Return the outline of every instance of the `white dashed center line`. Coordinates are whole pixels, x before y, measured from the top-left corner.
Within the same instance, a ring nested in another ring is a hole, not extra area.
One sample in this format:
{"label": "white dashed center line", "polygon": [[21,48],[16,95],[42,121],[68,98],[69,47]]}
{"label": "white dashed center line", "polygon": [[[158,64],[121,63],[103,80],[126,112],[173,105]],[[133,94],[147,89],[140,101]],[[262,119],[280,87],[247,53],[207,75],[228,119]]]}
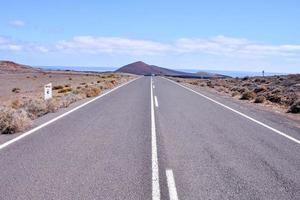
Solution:
{"label": "white dashed center line", "polygon": [[155,106],[158,107],[157,95],[156,97],[155,95]]}
{"label": "white dashed center line", "polygon": [[160,200],[160,194],[159,175],[158,161],[157,148],[156,129],[155,120],[154,104],[153,99],[153,87],[152,76],[151,78],[151,86],[150,84],[151,90],[151,138],[152,156],[152,200]]}
{"label": "white dashed center line", "polygon": [[178,198],[175,182],[173,172],[171,169],[167,169],[166,172],[167,179],[167,183],[169,191],[169,199],[172,200],[179,200]]}

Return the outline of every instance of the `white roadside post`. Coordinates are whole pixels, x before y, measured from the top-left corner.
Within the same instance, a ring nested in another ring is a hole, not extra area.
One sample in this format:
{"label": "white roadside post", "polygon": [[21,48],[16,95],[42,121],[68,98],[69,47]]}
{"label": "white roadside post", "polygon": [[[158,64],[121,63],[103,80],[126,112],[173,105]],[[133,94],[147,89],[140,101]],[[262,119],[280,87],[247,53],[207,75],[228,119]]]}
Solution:
{"label": "white roadside post", "polygon": [[52,98],[52,83],[50,83],[44,86],[44,100],[47,100]]}

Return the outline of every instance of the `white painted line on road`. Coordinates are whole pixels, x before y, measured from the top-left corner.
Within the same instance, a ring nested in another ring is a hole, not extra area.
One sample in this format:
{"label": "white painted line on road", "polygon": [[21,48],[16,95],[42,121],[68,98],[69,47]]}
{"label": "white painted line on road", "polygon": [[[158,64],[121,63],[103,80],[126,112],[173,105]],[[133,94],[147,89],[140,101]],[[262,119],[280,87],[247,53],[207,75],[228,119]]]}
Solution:
{"label": "white painted line on road", "polygon": [[6,147],[11,144],[12,144],[33,133],[39,130],[56,121],[62,118],[79,109],[106,95],[128,84],[140,78],[141,77],[139,77],[116,87],[101,95],[91,100],[80,105],[61,115],[54,118],[49,121],[34,128],[13,139],[10,140],[0,145],[0,150]]}
{"label": "white painted line on road", "polygon": [[173,172],[171,169],[167,169],[166,172],[167,179],[167,183],[169,191],[169,199],[172,200],[179,200],[178,197],[176,188],[175,181],[174,177]]}
{"label": "white painted line on road", "polygon": [[158,107],[158,103],[157,96],[155,96],[155,106]]}
{"label": "white painted line on road", "polygon": [[155,85],[153,85],[153,89],[155,89]]}
{"label": "white painted line on road", "polygon": [[158,161],[157,148],[156,129],[155,122],[155,117],[154,106],[153,97],[152,76],[151,78],[151,86],[150,84],[151,92],[151,137],[152,155],[152,200],[160,200],[160,194],[159,175]]}
{"label": "white painted line on road", "polygon": [[295,138],[272,127],[249,116],[234,109],[219,102],[205,95],[195,91],[190,88],[187,87],[176,82],[163,77],[161,78],[163,78],[186,89],[203,97],[215,103],[240,115],[260,125],[286,138],[299,144],[300,144],[300,141]]}

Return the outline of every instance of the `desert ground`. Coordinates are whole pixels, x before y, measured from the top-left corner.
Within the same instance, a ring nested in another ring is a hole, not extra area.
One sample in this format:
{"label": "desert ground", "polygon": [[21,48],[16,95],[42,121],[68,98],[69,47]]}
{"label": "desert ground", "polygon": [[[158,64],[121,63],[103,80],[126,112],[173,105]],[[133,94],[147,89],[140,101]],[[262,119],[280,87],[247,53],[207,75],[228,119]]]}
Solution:
{"label": "desert ground", "polygon": [[172,78],[168,77],[175,81],[186,85],[195,87],[200,88],[207,91],[216,93],[220,95],[224,95],[232,98],[238,101],[242,101],[246,103],[250,103],[252,106],[263,107],[269,110],[282,113],[286,116],[300,121],[300,74],[295,74],[293,75],[287,75],[264,77],[253,77],[235,78],[213,79],[196,79]]}
{"label": "desert ground", "polygon": [[[136,76],[120,73],[92,73],[84,72],[62,71],[38,71],[30,73],[16,72],[6,73],[0,74],[0,123],[0,127],[1,133],[13,133],[26,130],[31,126],[31,121],[50,112],[55,112],[60,108],[69,106],[70,104],[82,99],[92,97],[99,95],[105,91],[132,79]],[[53,99],[45,101],[43,98],[44,92],[44,85],[52,82],[53,92]]]}
{"label": "desert ground", "polygon": [[[0,101],[2,105],[5,104],[5,105],[9,104],[13,101],[18,99],[37,98],[43,98],[44,86],[45,84],[52,83],[54,97],[58,97],[65,93],[66,93],[83,88],[94,87],[98,87],[102,90],[107,89],[113,86],[121,83],[130,79],[132,76],[123,74],[111,73],[93,73],[75,72],[53,71],[46,71],[48,72],[32,73],[28,73],[0,74]],[[72,89],[69,91],[63,91],[62,89],[68,89],[68,88]]]}

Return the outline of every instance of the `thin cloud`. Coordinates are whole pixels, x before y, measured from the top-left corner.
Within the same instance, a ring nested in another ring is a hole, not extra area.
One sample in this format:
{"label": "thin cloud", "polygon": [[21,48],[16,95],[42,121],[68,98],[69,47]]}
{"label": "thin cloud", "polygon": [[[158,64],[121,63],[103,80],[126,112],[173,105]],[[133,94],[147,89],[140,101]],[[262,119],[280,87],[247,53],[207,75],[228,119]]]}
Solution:
{"label": "thin cloud", "polygon": [[171,46],[170,45],[152,41],[148,40],[138,40],[125,38],[113,37],[105,37],[83,36],[77,36],[68,41],[60,41],[56,46],[57,49],[62,50],[68,52],[78,52],[78,51],[86,53],[97,54],[101,53],[112,54],[138,55],[148,55],[159,54],[170,51]]}
{"label": "thin cloud", "polygon": [[18,51],[22,50],[23,46],[22,48],[22,45],[16,43],[10,40],[9,38],[3,37],[0,36],[0,52],[1,50],[6,51]]}
{"label": "thin cloud", "polygon": [[10,25],[14,27],[20,28],[25,26],[26,24],[24,21],[20,20],[13,20],[9,22]]}
{"label": "thin cloud", "polygon": [[284,45],[269,45],[262,43],[255,42],[248,40],[244,38],[236,38],[221,36],[217,36],[212,38],[207,39],[191,38],[181,38],[176,40],[175,44],[176,48],[179,53],[202,53],[218,55],[222,55],[232,57],[238,56],[249,57],[257,57],[272,56],[276,55],[281,56],[291,56],[300,55],[300,45],[292,45],[288,44]]}
{"label": "thin cloud", "polygon": [[11,38],[0,36],[0,52],[3,51],[17,52],[21,51],[28,52],[32,52],[45,53],[49,52],[49,49],[42,45],[31,43],[16,41],[12,40]]}
{"label": "thin cloud", "polygon": [[261,57],[278,55],[279,56],[294,56],[300,54],[300,45],[292,45],[288,44],[282,45],[270,45],[262,43],[254,42],[244,38],[236,38],[219,35],[219,36],[206,39],[200,38],[180,38],[170,43],[162,43],[149,40],[142,40],[114,37],[75,36],[70,40],[59,41],[55,46],[56,49],[65,52],[78,52],[92,54],[114,54],[137,55],[156,55],[158,54],[163,55],[168,53],[177,54],[186,54],[190,53],[197,54],[206,54],[219,55],[231,57],[239,56],[240,57]]}
{"label": "thin cloud", "polygon": [[90,54],[129,55],[135,56],[136,55],[172,55],[177,56],[181,54],[209,54],[217,56],[224,56],[230,58],[238,57],[255,58],[273,57],[278,56],[284,58],[300,57],[300,45],[287,44],[279,45],[273,45],[251,41],[245,38],[238,38],[228,37],[220,35],[210,38],[181,38],[169,43],[165,43],[148,40],[142,40],[117,37],[76,36],[68,40],[62,40],[46,46],[37,43],[21,42],[17,42],[5,37],[0,37],[0,50],[21,51],[27,51],[43,53],[54,52],[75,54],[78,53]]}

